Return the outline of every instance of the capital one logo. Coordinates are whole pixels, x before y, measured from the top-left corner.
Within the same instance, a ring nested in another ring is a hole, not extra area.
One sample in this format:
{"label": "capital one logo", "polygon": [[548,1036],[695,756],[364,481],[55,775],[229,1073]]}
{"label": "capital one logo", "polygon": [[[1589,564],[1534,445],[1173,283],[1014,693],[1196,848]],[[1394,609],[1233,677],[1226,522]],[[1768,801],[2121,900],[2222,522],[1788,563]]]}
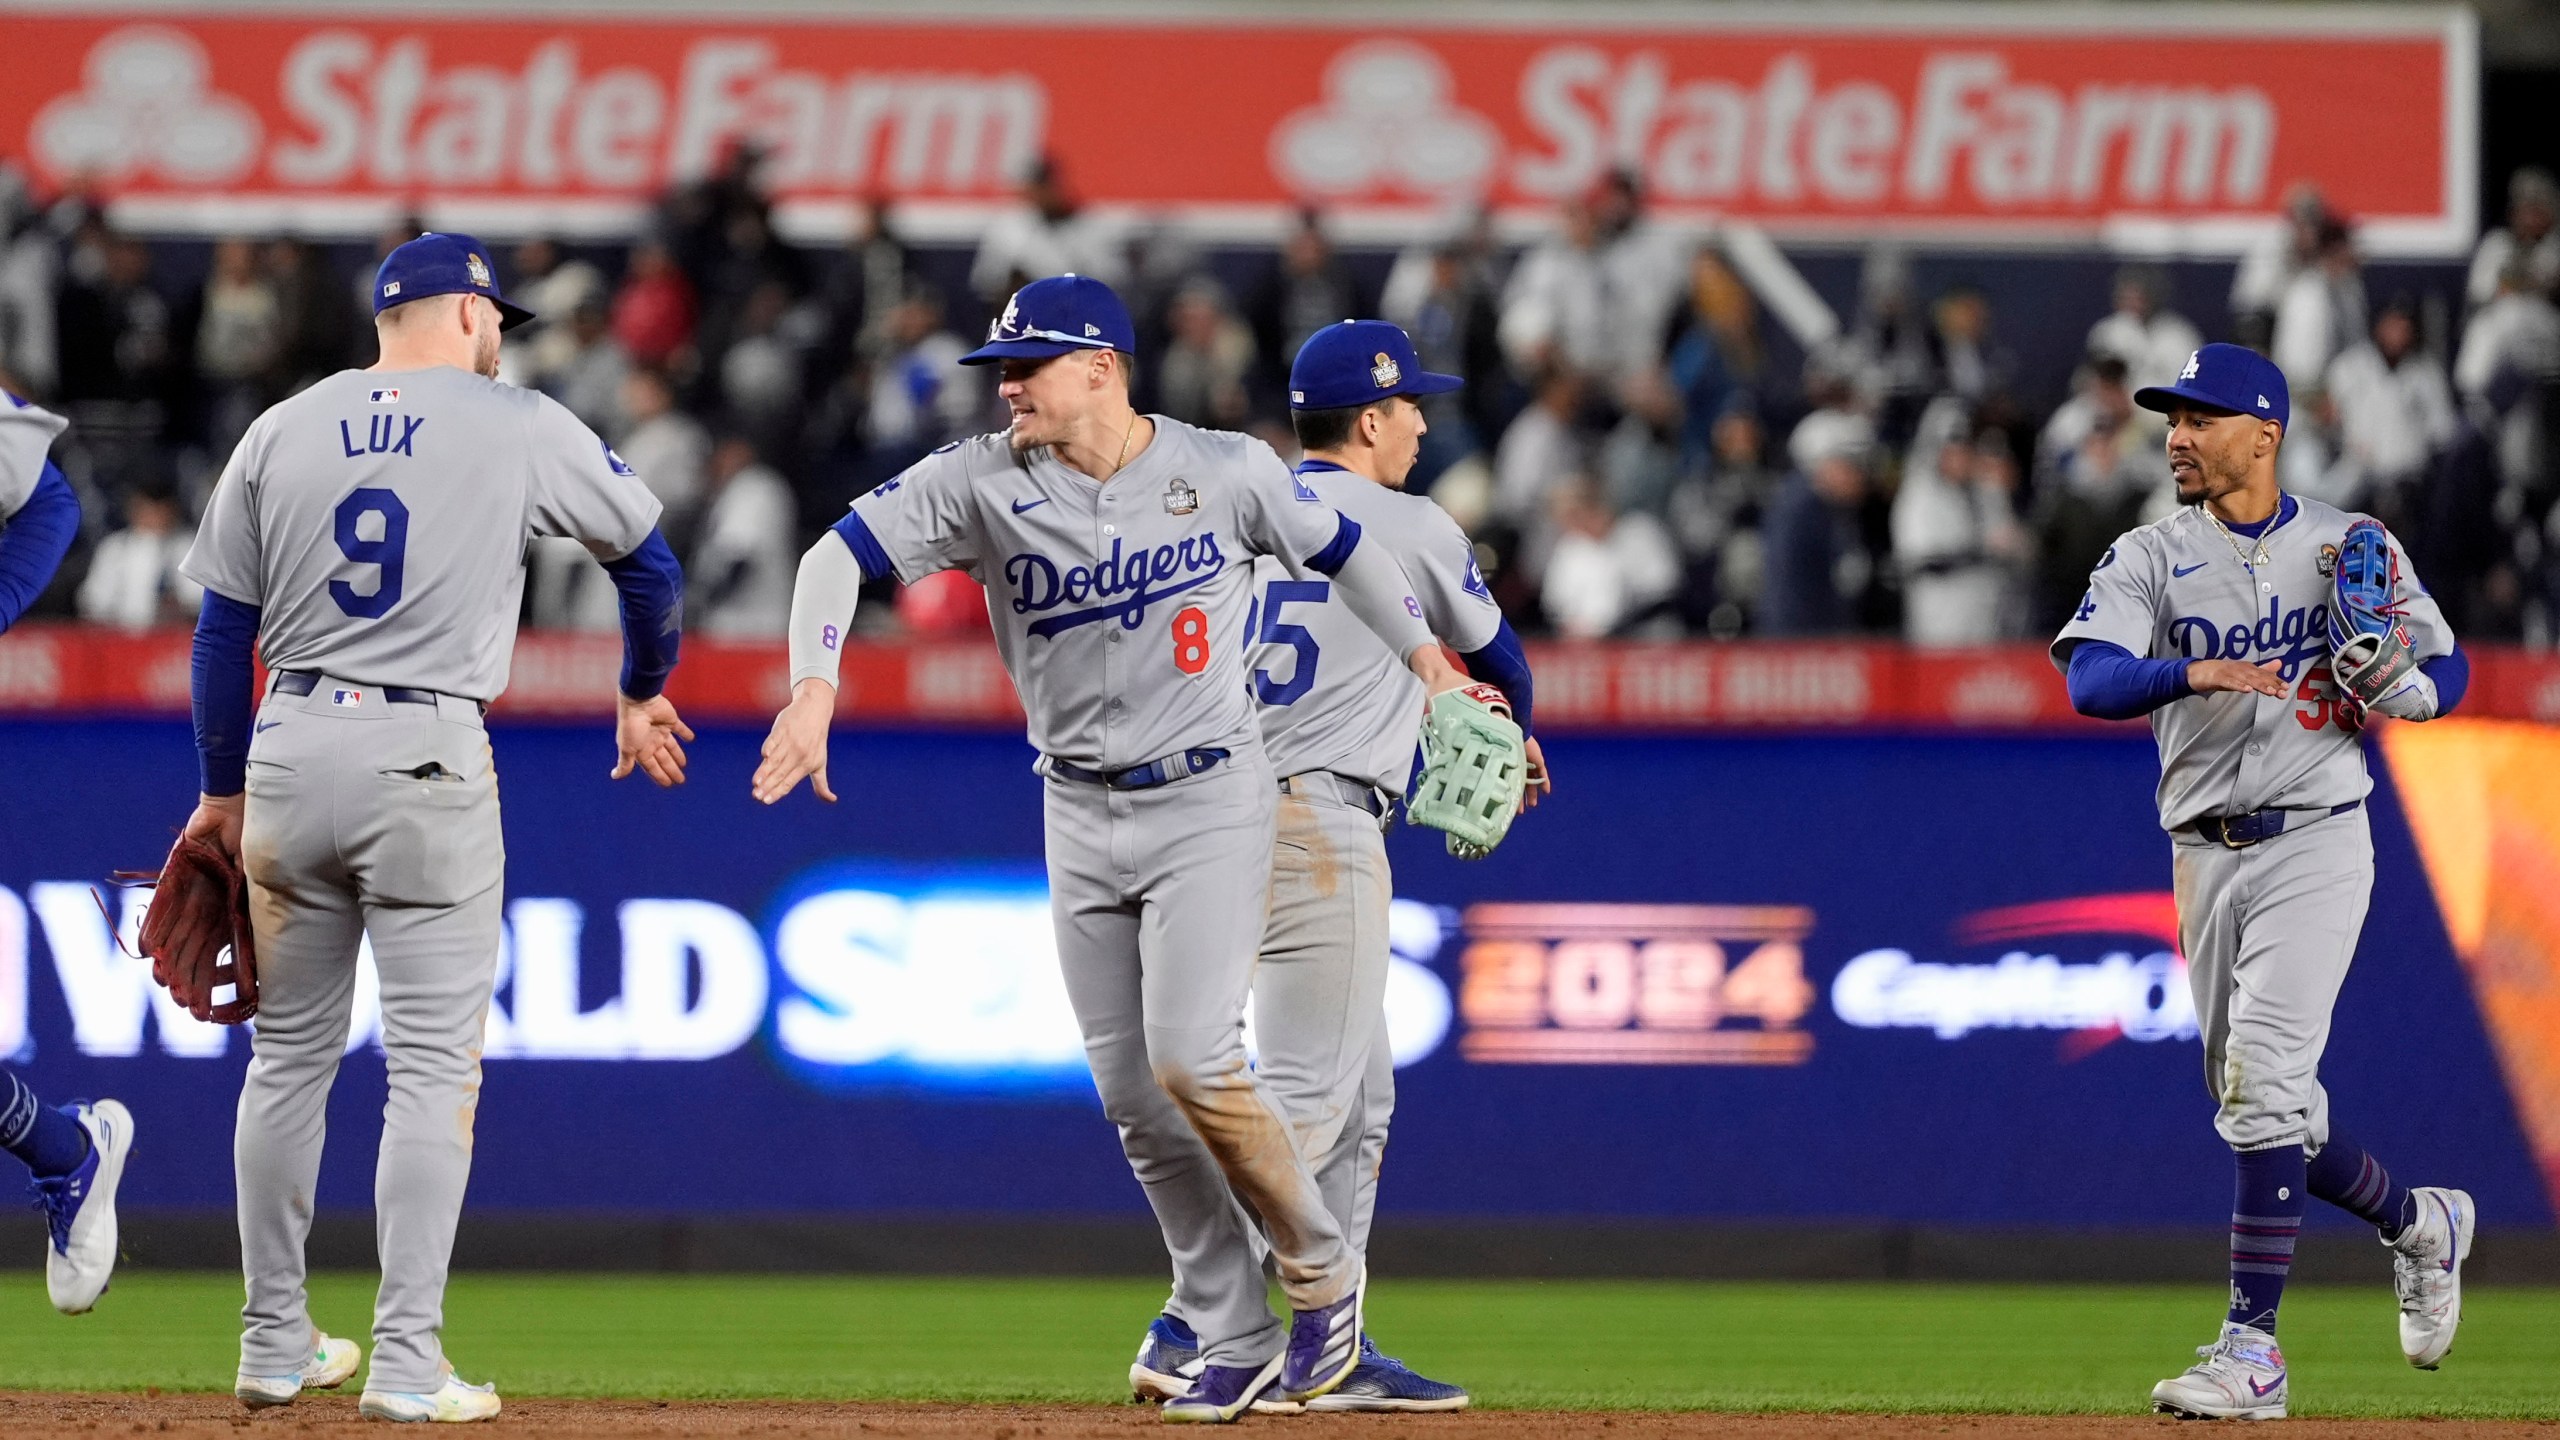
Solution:
{"label": "capital one logo", "polygon": [[34,155],[55,174],[90,176],[110,181],[149,176],[177,183],[214,184],[240,179],[257,159],[261,128],[256,112],[238,98],[210,89],[210,63],[202,45],[182,31],[148,25],[121,28],[100,39],[83,62],[83,90],[54,98],[37,116],[28,139]]}
{"label": "capital one logo", "polygon": [[1440,57],[1428,48],[1404,41],[1373,41],[1347,47],[1326,67],[1323,102],[1291,113],[1272,133],[1269,160],[1276,176],[1303,194],[1334,197],[1387,189],[1432,196],[1469,195],[1488,186],[1503,146],[1498,132],[1484,117],[1454,105],[1452,74]]}

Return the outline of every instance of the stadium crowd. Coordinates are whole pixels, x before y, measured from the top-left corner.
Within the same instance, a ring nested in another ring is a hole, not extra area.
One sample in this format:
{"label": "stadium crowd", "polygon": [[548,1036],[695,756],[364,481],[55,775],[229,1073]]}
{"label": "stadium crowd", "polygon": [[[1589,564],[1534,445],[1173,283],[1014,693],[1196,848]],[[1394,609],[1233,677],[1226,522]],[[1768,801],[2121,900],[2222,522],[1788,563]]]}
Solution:
{"label": "stadium crowd", "polygon": [[[1311,331],[1342,316],[1379,314],[1411,330],[1426,364],[1470,381],[1427,407],[1432,431],[1414,481],[1467,526],[1502,604],[1522,631],[1569,636],[1903,636],[1920,645],[1961,645],[2050,635],[2113,536],[2171,506],[2157,420],[2131,403],[2136,387],[2170,379],[2202,339],[2238,339],[2274,355],[2294,385],[2286,486],[2387,520],[2464,634],[2550,645],[2560,624],[2560,524],[2552,426],[2560,368],[2560,186],[2536,169],[2514,175],[2504,220],[2481,240],[2459,297],[2371,293],[2350,223],[2306,189],[2288,200],[2286,225],[2239,263],[2224,314],[2176,314],[2162,269],[2133,263],[2117,271],[2059,407],[2031,409],[1989,295],[1965,284],[1921,294],[1907,251],[1882,243],[1865,256],[1854,312],[1832,334],[1799,346],[1728,243],[1650,217],[1633,182],[1616,179],[1564,210],[1549,236],[1512,252],[1482,222],[1387,258],[1346,256],[1309,211],[1273,252],[1215,255],[1169,229],[1129,226],[1078,205],[1064,172],[1045,162],[973,250],[915,246],[876,208],[841,247],[785,244],[746,159],[665,197],[634,244],[575,248],[535,238],[501,257],[509,295],[545,318],[509,340],[505,377],[547,391],[606,436],[660,497],[690,577],[690,627],[733,638],[780,635],[798,552],[848,501],[949,439],[1002,424],[987,377],[952,363],[1022,279],[1073,269],[1119,286],[1141,324],[1141,405],[1195,423],[1254,431],[1288,456],[1287,361]],[[319,376],[373,359],[368,261],[300,239],[221,239],[183,281],[176,248],[122,234],[81,194],[42,198],[0,167],[0,381],[72,419],[59,456],[85,506],[83,540],[37,612],[130,627],[188,622],[197,601],[175,568],[230,447],[259,410]],[[613,590],[582,551],[563,542],[534,556],[527,619],[538,626],[612,629]],[[871,625],[968,625],[975,592],[865,608]],[[424,227],[410,219],[384,230],[376,255]]]}

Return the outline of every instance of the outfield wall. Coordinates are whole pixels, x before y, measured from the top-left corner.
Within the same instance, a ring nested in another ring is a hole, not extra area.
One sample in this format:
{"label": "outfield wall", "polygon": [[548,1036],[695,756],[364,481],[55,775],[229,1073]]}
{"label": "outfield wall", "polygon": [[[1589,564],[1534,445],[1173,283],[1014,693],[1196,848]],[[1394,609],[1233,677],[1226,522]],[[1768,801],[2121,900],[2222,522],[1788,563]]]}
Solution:
{"label": "outfield wall", "polygon": [[[1560,791],[1488,863],[1464,866],[1398,831],[1397,967],[1390,1002],[1401,1102],[1382,1203],[1389,1218],[1928,1226],[2211,1226],[2228,1213],[2228,1169],[2212,1131],[2167,894],[2169,854],[2148,807],[2155,761],[2139,729],[2023,735],[1870,732],[1554,737]],[[1052,961],[1039,859],[1038,785],[1018,735],[866,729],[836,738],[837,807],[802,796],[768,812],[746,798],[759,730],[706,729],[683,791],[609,784],[606,730],[516,721],[495,734],[507,814],[510,945],[493,1019],[471,1202],[481,1215],[952,1214],[1137,1218],[1144,1209],[1085,1076]],[[2386,780],[2372,813],[2381,881],[2326,1068],[2338,1115],[2407,1177],[2464,1183],[2502,1226],[2549,1229],[2554,1208],[2531,1134],[2551,1135],[2549,975],[2555,817],[2553,732],[2524,724],[2454,723],[2395,731],[2393,764],[2426,776],[2416,813]],[[117,1094],[135,1107],[145,1139],[128,1203],[149,1210],[227,1209],[231,1107],[246,1038],[174,1015],[111,938],[88,883],[156,856],[194,786],[186,726],[172,719],[0,719],[0,1044],[48,1095]],[[321,1205],[366,1206],[383,1066],[361,1004],[336,1097]]]}

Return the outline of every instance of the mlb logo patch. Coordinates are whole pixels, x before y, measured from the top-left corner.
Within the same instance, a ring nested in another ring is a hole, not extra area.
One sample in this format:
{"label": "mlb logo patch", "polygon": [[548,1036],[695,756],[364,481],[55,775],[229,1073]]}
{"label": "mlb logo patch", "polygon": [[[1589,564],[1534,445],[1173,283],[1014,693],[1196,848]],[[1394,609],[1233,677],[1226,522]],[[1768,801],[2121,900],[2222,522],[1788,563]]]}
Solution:
{"label": "mlb logo patch", "polygon": [[384,284],[381,288],[382,295],[386,298],[396,296],[401,293],[402,283],[396,280]]}
{"label": "mlb logo patch", "polygon": [[370,403],[378,405],[396,405],[400,403],[400,390],[396,388],[379,388],[369,391]]}
{"label": "mlb logo patch", "polygon": [[353,708],[362,706],[366,692],[360,689],[337,688],[332,690],[331,703],[335,706]]}

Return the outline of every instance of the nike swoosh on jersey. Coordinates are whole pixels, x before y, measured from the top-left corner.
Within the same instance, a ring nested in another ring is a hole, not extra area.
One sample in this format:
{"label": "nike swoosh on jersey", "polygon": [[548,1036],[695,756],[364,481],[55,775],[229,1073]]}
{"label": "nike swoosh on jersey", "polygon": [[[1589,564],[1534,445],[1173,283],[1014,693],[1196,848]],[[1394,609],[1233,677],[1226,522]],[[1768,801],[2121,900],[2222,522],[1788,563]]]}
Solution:
{"label": "nike swoosh on jersey", "polygon": [[1047,496],[1027,501],[1017,500],[1011,503],[1012,512],[1018,515],[1047,502]]}
{"label": "nike swoosh on jersey", "polygon": [[2199,562],[2195,564],[2183,567],[2173,567],[2173,577],[2182,578],[2206,567],[2211,562]]}
{"label": "nike swoosh on jersey", "polygon": [[261,733],[281,725],[283,721],[279,720],[270,722],[259,722],[254,727],[254,733]]}

